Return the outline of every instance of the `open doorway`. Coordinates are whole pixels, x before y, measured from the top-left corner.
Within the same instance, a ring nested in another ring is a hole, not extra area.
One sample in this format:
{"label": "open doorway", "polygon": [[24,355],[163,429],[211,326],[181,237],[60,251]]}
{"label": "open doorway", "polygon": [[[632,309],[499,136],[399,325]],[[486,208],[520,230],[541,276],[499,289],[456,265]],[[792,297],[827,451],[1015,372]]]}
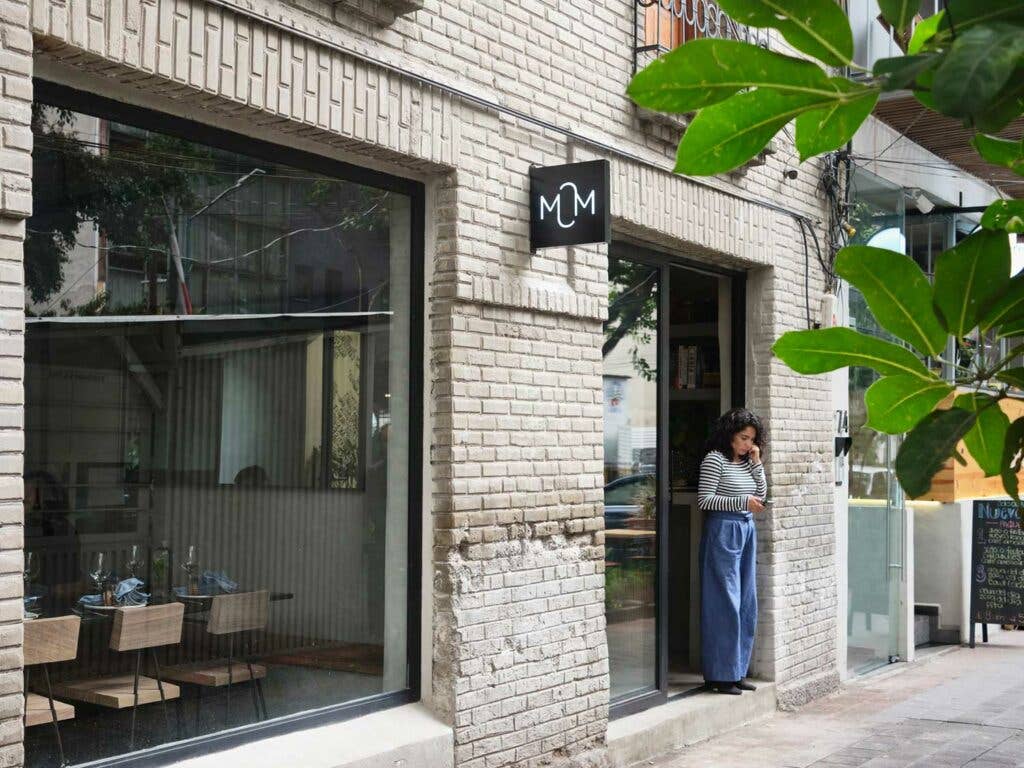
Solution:
{"label": "open doorway", "polygon": [[700,585],[697,558],[703,520],[696,507],[698,473],[710,427],[722,412],[742,403],[742,388],[732,384],[742,380],[744,281],[742,274],[718,272],[697,265],[687,266],[634,246],[614,242],[609,255],[609,304],[603,351],[604,419],[605,567],[606,618],[613,717],[635,712],[673,696],[701,688],[700,659]]}
{"label": "open doorway", "polygon": [[700,576],[697,556],[703,524],[696,502],[699,468],[708,434],[718,416],[731,406],[732,281],[729,277],[702,273],[673,266],[670,279],[668,343],[669,353],[668,409],[667,426],[669,456],[668,587],[668,695],[675,695],[700,687],[703,683],[700,661]]}

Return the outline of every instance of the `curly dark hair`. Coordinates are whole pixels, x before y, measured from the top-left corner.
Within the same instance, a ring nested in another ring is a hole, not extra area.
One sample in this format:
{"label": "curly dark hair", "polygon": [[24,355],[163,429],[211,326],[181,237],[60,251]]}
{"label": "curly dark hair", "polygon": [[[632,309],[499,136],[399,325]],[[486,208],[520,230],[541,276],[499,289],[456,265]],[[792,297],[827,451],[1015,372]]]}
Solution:
{"label": "curly dark hair", "polygon": [[766,434],[764,425],[760,417],[745,408],[734,408],[722,415],[714,425],[707,441],[705,453],[717,450],[729,459],[733,457],[731,443],[735,434],[748,427],[753,427],[757,431],[753,442],[764,452],[766,441]]}

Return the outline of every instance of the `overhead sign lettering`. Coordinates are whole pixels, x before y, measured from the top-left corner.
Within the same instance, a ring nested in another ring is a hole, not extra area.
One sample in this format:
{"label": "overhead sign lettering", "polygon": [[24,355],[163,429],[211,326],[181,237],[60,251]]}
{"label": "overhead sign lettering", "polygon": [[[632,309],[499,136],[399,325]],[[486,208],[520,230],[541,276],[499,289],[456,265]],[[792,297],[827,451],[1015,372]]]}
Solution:
{"label": "overhead sign lettering", "polygon": [[538,167],[530,169],[531,237],[531,249],[610,241],[610,166],[606,159],[558,166]]}

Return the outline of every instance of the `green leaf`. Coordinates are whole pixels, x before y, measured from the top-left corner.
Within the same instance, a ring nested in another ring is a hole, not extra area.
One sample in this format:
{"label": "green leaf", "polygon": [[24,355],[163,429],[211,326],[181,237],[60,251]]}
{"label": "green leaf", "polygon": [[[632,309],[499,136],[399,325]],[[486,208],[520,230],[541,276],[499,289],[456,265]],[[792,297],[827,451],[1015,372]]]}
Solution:
{"label": "green leaf", "polygon": [[932,95],[938,110],[953,117],[970,118],[985,112],[1011,77],[1024,50],[1024,36],[1020,27],[1009,24],[992,24],[974,27],[958,34],[948,54],[936,71]]}
{"label": "green leaf", "polygon": [[993,22],[1007,22],[1015,24],[1024,24],[1024,4],[1017,0],[949,0],[946,4],[947,9],[941,20],[940,29],[951,32],[955,29],[957,34],[978,24]]}
{"label": "green leaf", "polygon": [[982,217],[981,224],[985,229],[998,230],[1016,234],[1024,234],[1024,200],[999,200],[989,205]]}
{"label": "green leaf", "polygon": [[[1009,280],[1004,290],[1000,291],[996,299],[984,312],[979,322],[979,327],[983,332],[997,326],[1005,326],[1015,324],[1024,318],[1024,272],[1020,272]],[[997,203],[1002,202],[1018,202],[1016,201],[998,201],[988,207],[981,220],[984,226],[987,216],[990,224],[999,224]],[[996,225],[989,228],[999,234],[1003,234]],[[1000,335],[1013,335],[1005,334],[1000,327]],[[995,209],[997,212],[990,216],[990,212]],[[1014,208],[1010,206],[1011,213]]]}
{"label": "green leaf", "polygon": [[962,241],[955,247],[940,254],[936,264],[934,283],[935,305],[947,331],[958,338],[964,338],[978,323],[1005,288],[1010,270],[1010,250],[1006,234],[983,229],[979,230]]}
{"label": "green leaf", "polygon": [[997,133],[1001,131],[1024,112],[1024,66],[1018,66],[1014,72],[1010,80],[985,109],[974,117],[974,124],[977,129],[989,133]]}
{"label": "green leaf", "polygon": [[783,334],[773,345],[772,352],[797,373],[810,374],[824,373],[848,366],[862,366],[871,368],[883,375],[909,375],[933,382],[935,377],[911,351],[896,344],[846,328],[833,328],[802,331],[791,331]]}
{"label": "green leaf", "polygon": [[796,118],[795,133],[795,144],[799,152],[801,161],[838,148],[850,141],[857,130],[871,112],[879,97],[879,90],[854,83],[844,78],[833,78],[836,87],[844,92],[846,100],[837,100],[826,108],[804,112]]}
{"label": "green leaf", "polygon": [[913,93],[914,97],[918,102],[932,111],[936,111],[935,103],[930,90],[915,90]]}
{"label": "green leaf", "polygon": [[1013,140],[1003,139],[982,134],[976,134],[972,140],[972,144],[986,161],[1009,168],[1019,175],[1024,176],[1024,140]]}
{"label": "green leaf", "polygon": [[639,105],[650,109],[675,113],[686,113],[724,100],[740,90],[757,87],[769,87],[782,93],[813,94],[829,97],[837,93],[836,87],[821,67],[809,61],[779,54],[751,44],[729,40],[705,38],[691,41],[658,58],[634,76],[628,88],[628,94]]}
{"label": "green leaf", "polygon": [[866,246],[848,246],[838,253],[835,262],[835,273],[851,283],[862,293],[878,324],[925,355],[939,355],[945,348],[947,334],[933,307],[932,289],[928,279],[913,259],[897,252]]}
{"label": "green leaf", "polygon": [[954,407],[973,412],[977,415],[976,422],[966,434],[964,438],[966,446],[986,477],[994,476],[1000,473],[1006,431],[1009,426],[1009,419],[999,406],[997,399],[988,395],[973,393],[967,393],[957,397],[954,402]]}
{"label": "green leaf", "polygon": [[802,52],[810,55],[831,66],[840,66],[850,63],[853,55],[853,37],[846,14],[834,0],[719,0],[718,5],[735,21],[754,27],[768,27],[777,29],[790,44]]}
{"label": "green leaf", "polygon": [[908,28],[917,13],[919,6],[918,0],[878,0],[878,4],[884,18],[896,33],[900,33]]}
{"label": "green leaf", "polygon": [[864,397],[868,415],[866,426],[883,433],[898,434],[909,431],[945,397],[953,390],[952,385],[938,379],[927,381],[915,376],[886,376],[873,383],[866,392]]}
{"label": "green leaf", "polygon": [[908,496],[915,499],[930,490],[932,479],[955,450],[958,443],[975,423],[976,416],[974,412],[958,408],[952,408],[947,410],[934,411],[926,416],[921,421],[906,437],[900,447],[895,464],[898,480]]}
{"label": "green leaf", "polygon": [[920,74],[917,79],[916,88],[912,92],[916,100],[925,106],[934,111],[936,110],[932,94],[932,90],[934,83],[935,73],[935,69],[929,69]]}
{"label": "green leaf", "polygon": [[1024,458],[1024,417],[1020,417],[1013,422],[1006,431],[1001,464],[1001,474],[1004,488],[1011,497],[1020,503],[1018,474],[1021,470],[1021,463]]}
{"label": "green leaf", "polygon": [[907,53],[911,55],[919,53],[925,45],[937,32],[945,16],[945,11],[942,10],[937,13],[917,24],[910,40],[908,44]]}
{"label": "green leaf", "polygon": [[[1024,318],[1024,273],[1020,273],[1010,280],[1008,286],[985,312],[979,322],[979,329],[986,331],[995,326],[1003,326],[1015,324],[1019,319]],[[1003,335],[1002,328],[999,335]]]}
{"label": "green leaf", "polygon": [[823,96],[783,94],[767,89],[737,94],[724,101],[702,109],[688,126],[678,147],[676,172],[697,175],[710,175],[732,170],[756,155],[780,129],[802,112],[829,104],[834,100]]}
{"label": "green leaf", "polygon": [[916,55],[881,59],[875,62],[872,75],[883,80],[882,85],[884,91],[893,91],[907,88],[914,84],[920,75],[929,71],[941,61],[941,57],[935,53],[930,52]]}
{"label": "green leaf", "polygon": [[1024,335],[1024,316],[1017,316],[1013,318],[1010,318],[998,327],[997,338],[1015,337]]}
{"label": "green leaf", "polygon": [[997,379],[1013,387],[1024,390],[1024,367],[1018,367],[1003,370],[996,374]]}

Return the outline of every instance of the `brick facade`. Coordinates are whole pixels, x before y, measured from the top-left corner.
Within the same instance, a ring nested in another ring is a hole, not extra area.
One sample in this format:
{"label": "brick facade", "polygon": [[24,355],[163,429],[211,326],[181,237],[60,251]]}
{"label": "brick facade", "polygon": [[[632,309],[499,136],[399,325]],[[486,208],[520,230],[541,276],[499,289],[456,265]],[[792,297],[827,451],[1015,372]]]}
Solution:
{"label": "brick facade", "polygon": [[[670,173],[678,128],[641,122],[623,93],[632,67],[633,11],[631,4],[433,0],[414,12],[410,3],[162,0],[33,0],[30,20],[39,77],[424,180],[432,187],[427,377],[432,578],[431,684],[423,698],[454,727],[456,764],[462,768],[578,764],[600,759],[607,724],[608,658],[604,629],[601,325],[607,302],[607,247],[557,249],[531,256],[528,245],[527,173],[530,166],[605,157],[612,161],[614,233],[664,251],[748,271],[747,402],[769,419],[772,443],[768,459],[774,509],[759,525],[761,618],[755,664],[760,674],[779,683],[782,703],[796,703],[838,682],[829,388],[827,381],[797,376],[769,356],[769,346],[785,329],[805,327],[804,259],[794,218],[747,197],[792,208],[813,220],[821,217],[815,164],[801,166],[797,181],[784,180],[782,171],[798,164],[789,144],[744,176],[692,182]],[[3,644],[16,650],[19,642],[20,546],[20,494],[20,336],[22,324],[18,241],[27,207],[29,76],[25,5],[4,2],[3,229],[4,335],[2,450],[8,513],[1,522],[6,602]],[[5,765],[19,763],[17,707],[1,703]],[[0,655],[6,696],[18,695],[17,653]],[[822,276],[811,269],[810,313],[816,319]],[[535,122],[546,121],[588,139],[570,137]]]}
{"label": "brick facade", "polygon": [[31,213],[31,160],[32,138],[30,127],[32,94],[33,42],[29,29],[29,3],[15,0],[0,5],[0,78],[3,84],[0,105],[0,131],[3,137],[0,152],[0,765],[20,765],[22,761],[22,656],[21,651],[23,506],[22,457],[23,444],[23,365],[24,300],[22,254],[26,219]]}

